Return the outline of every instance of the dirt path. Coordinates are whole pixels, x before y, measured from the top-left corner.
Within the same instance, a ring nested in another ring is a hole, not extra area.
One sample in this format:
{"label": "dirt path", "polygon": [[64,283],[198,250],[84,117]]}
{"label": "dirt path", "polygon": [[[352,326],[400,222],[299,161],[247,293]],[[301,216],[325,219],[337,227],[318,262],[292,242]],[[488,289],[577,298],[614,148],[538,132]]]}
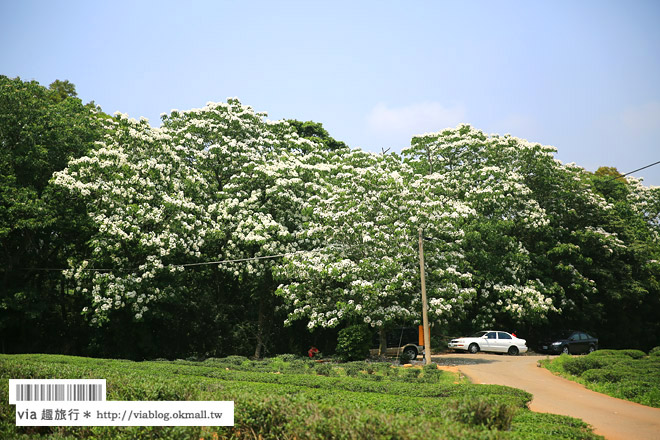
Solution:
{"label": "dirt path", "polygon": [[506,385],[528,391],[534,396],[529,408],[534,411],[561,414],[579,418],[593,426],[595,432],[609,440],[660,440],[660,409],[648,407],[594,392],[574,382],[555,376],[544,368],[539,368],[536,363],[547,356],[511,356],[480,353],[476,355],[464,354],[452,354],[433,357],[433,361],[441,365],[454,365],[465,375],[475,383]]}

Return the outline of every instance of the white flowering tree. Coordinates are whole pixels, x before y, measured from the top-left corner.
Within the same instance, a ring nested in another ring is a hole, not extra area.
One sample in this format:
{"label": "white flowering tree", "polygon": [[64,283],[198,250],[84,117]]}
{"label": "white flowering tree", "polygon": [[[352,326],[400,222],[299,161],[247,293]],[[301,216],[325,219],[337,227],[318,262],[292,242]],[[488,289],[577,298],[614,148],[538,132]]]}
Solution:
{"label": "white flowering tree", "polygon": [[[89,201],[91,214],[99,229],[92,241],[92,254],[88,261],[74,262],[70,276],[89,281],[90,286],[79,285],[80,292],[92,295],[92,306],[89,310],[92,322],[103,324],[111,310],[130,309],[135,320],[141,320],[153,303],[174,298],[181,301],[191,295],[184,270],[211,261],[220,262],[215,266],[234,278],[242,290],[258,304],[257,356],[261,355],[268,302],[275,288],[270,272],[275,260],[260,258],[295,252],[298,248],[296,235],[302,223],[302,214],[307,192],[314,190],[314,163],[318,161],[315,143],[298,137],[285,121],[272,122],[234,98],[225,103],[210,103],[204,108],[164,115],[162,128],[151,127],[146,120],[134,121],[119,113],[108,128],[106,138],[87,156],[71,162],[66,170],[56,175],[55,183],[74,191]],[[98,267],[113,269],[109,271],[88,271]]]}
{"label": "white flowering tree", "polygon": [[459,200],[472,208],[476,213],[466,226],[463,247],[472,275],[472,287],[477,290],[470,314],[472,326],[484,326],[499,323],[542,319],[554,307],[551,296],[552,290],[534,275],[532,262],[523,237],[533,231],[546,227],[549,221],[545,211],[536,201],[526,178],[530,162],[537,166],[551,162],[554,149],[508,136],[490,136],[467,125],[462,125],[456,128],[413,137],[410,148],[403,150],[405,162],[422,175],[436,176],[440,193],[447,197]]}
{"label": "white flowering tree", "polygon": [[476,291],[470,287],[471,275],[464,272],[460,245],[463,234],[461,224],[472,211],[462,203],[443,197],[432,197],[436,182],[431,178],[416,176],[395,155],[380,155],[355,150],[333,153],[327,170],[323,174],[323,191],[310,199],[310,216],[308,225],[300,237],[311,246],[310,251],[288,257],[280,270],[280,277],[286,281],[278,291],[288,305],[290,312],[287,323],[300,319],[306,320],[310,329],[336,326],[342,323],[365,323],[380,330],[393,325],[420,323],[422,311],[419,278],[418,232],[421,227],[425,233],[443,240],[428,246],[426,254],[427,267],[436,267],[427,275],[436,281],[428,291],[430,312],[438,319],[459,316]]}
{"label": "white flowering tree", "polygon": [[[467,125],[414,137],[410,148],[403,152],[405,161],[423,175],[439,174],[445,194],[463,201],[478,213],[465,228],[464,252],[473,274],[473,287],[478,290],[471,315],[473,326],[499,324],[532,326],[549,319],[556,325],[598,328],[605,317],[616,315],[615,308],[624,306],[620,298],[640,298],[640,292],[650,292],[649,287],[641,287],[639,281],[654,279],[653,255],[657,255],[657,245],[643,254],[645,258],[633,258],[628,242],[638,240],[646,246],[658,240],[653,238],[657,226],[657,190],[645,187],[633,179],[621,191],[618,202],[597,186],[599,178],[572,164],[565,165],[552,157],[556,149],[509,136],[488,135]],[[600,185],[616,183],[601,177]],[[630,277],[636,271],[639,277]]]}

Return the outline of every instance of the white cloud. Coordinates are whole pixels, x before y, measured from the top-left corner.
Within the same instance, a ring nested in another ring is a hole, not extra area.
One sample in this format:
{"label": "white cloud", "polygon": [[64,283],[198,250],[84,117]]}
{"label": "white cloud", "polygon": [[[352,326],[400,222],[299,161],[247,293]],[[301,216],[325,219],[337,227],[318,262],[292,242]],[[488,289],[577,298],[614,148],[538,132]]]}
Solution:
{"label": "white cloud", "polygon": [[654,101],[635,107],[631,107],[623,111],[621,118],[625,127],[640,134],[645,134],[657,132],[660,130],[660,102]]}
{"label": "white cloud", "polygon": [[423,102],[401,107],[390,107],[382,103],[377,104],[368,115],[367,120],[370,131],[383,135],[391,135],[395,137],[407,136],[408,141],[414,135],[429,132],[436,132],[448,127],[453,127],[466,120],[466,108],[462,105],[457,105],[453,107],[448,107],[436,102]]}

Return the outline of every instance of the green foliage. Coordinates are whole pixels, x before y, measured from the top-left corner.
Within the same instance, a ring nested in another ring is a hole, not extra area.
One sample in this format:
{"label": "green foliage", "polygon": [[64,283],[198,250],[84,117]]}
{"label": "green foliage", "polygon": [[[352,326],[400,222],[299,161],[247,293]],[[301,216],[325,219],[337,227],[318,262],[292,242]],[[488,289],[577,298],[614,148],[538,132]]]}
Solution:
{"label": "green foliage", "polygon": [[648,355],[641,350],[629,349],[616,350],[608,349],[603,349],[595,351],[591,354],[593,358],[612,356],[618,357],[625,356],[629,357],[633,359],[640,359]]}
{"label": "green foliage", "polygon": [[514,438],[525,438],[545,440],[552,440],[558,438],[579,440],[580,439],[602,439],[602,437],[593,434],[589,432],[589,425],[582,420],[549,413],[534,413],[527,411],[518,411],[514,418],[511,433]]}
{"label": "green foliage", "polygon": [[621,381],[625,376],[623,371],[608,369],[590,369],[583,372],[580,375],[585,381],[597,383],[602,382],[607,382],[612,383]]}
{"label": "green foliage", "polygon": [[[235,404],[235,426],[223,428],[183,427],[65,427],[23,428],[15,426],[13,408],[5,400],[0,405],[0,435],[4,438],[31,438],[160,439],[193,438],[252,439],[299,438],[303,439],[334,438],[369,439],[380,438],[433,439],[537,439],[539,432],[554,433],[554,439],[597,439],[583,422],[569,417],[533,413],[525,407],[532,397],[523,391],[501,386],[454,384],[438,377],[439,382],[429,383],[410,377],[404,382],[391,381],[384,371],[407,371],[387,364],[374,364],[372,374],[358,373],[358,377],[316,375],[307,365],[314,362],[307,361],[297,367],[297,373],[272,374],[285,363],[302,361],[298,359],[285,360],[276,358],[259,361],[216,358],[201,362],[183,361],[135,362],[47,355],[0,355],[0,393],[7,395],[8,378],[77,378],[102,377],[107,380],[108,400],[233,400]],[[337,371],[345,366],[366,367],[365,363],[327,364]],[[378,376],[380,380],[368,380],[365,376]]]}
{"label": "green foliage", "polygon": [[293,126],[298,135],[302,138],[308,139],[316,142],[320,142],[326,150],[334,150],[347,149],[348,147],[344,142],[338,141],[329,135],[328,131],[324,129],[322,124],[312,121],[308,121],[304,122],[296,120],[287,120],[288,123]]}
{"label": "green foliage", "polygon": [[340,329],[337,339],[336,353],[342,359],[347,361],[364,360],[369,354],[371,339],[371,335],[367,328],[363,325],[353,325],[341,330]]}
{"label": "green foliage", "polygon": [[642,404],[655,407],[660,407],[660,357],[651,355],[647,356],[639,350],[598,350],[588,355],[577,357],[562,355],[553,360],[542,361],[541,365],[552,371],[583,384],[589,388],[612,396],[629,400]]}
{"label": "green foliage", "polygon": [[475,399],[471,400],[459,401],[452,408],[452,417],[463,423],[475,425],[483,425],[490,429],[509,430],[516,411],[514,407],[500,403],[496,403],[483,399]]}
{"label": "green foliage", "polygon": [[579,376],[584,372],[588,370],[600,368],[607,364],[597,357],[583,356],[585,357],[572,357],[566,360],[563,365],[564,370],[570,374],[574,375]]}
{"label": "green foliage", "polygon": [[334,371],[335,371],[331,365],[326,363],[319,363],[315,365],[314,371],[318,374],[324,376],[329,376],[333,375]]}
{"label": "green foliage", "polygon": [[34,81],[25,81],[0,75],[0,344],[3,351],[54,351],[74,353],[84,347],[88,331],[86,324],[81,318],[81,310],[89,304],[75,290],[76,286],[64,279],[61,272],[42,269],[47,268],[67,268],[67,259],[79,254],[87,254],[87,242],[92,230],[85,203],[71,197],[50,183],[53,173],[65,169],[69,160],[85,155],[103,134],[101,125],[104,115],[96,110],[83,105],[71,90],[60,96],[57,91],[47,89]]}
{"label": "green foliage", "polygon": [[49,90],[52,92],[51,97],[52,101],[58,102],[62,101],[70,97],[75,98],[77,97],[76,89],[74,84],[67,80],[56,80],[49,85]]}

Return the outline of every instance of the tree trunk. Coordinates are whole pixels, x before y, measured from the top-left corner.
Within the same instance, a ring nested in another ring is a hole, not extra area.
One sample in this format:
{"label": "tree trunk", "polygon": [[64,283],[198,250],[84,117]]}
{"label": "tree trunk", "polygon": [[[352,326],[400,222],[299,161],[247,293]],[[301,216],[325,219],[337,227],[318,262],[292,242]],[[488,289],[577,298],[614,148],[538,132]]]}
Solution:
{"label": "tree trunk", "polygon": [[382,355],[381,356],[386,354],[387,344],[385,329],[383,327],[379,328],[379,355]]}
{"label": "tree trunk", "polygon": [[256,340],[257,340],[255,349],[254,358],[259,359],[263,356],[264,340],[265,315],[264,306],[264,301],[262,298],[259,302],[258,317],[257,329]]}

